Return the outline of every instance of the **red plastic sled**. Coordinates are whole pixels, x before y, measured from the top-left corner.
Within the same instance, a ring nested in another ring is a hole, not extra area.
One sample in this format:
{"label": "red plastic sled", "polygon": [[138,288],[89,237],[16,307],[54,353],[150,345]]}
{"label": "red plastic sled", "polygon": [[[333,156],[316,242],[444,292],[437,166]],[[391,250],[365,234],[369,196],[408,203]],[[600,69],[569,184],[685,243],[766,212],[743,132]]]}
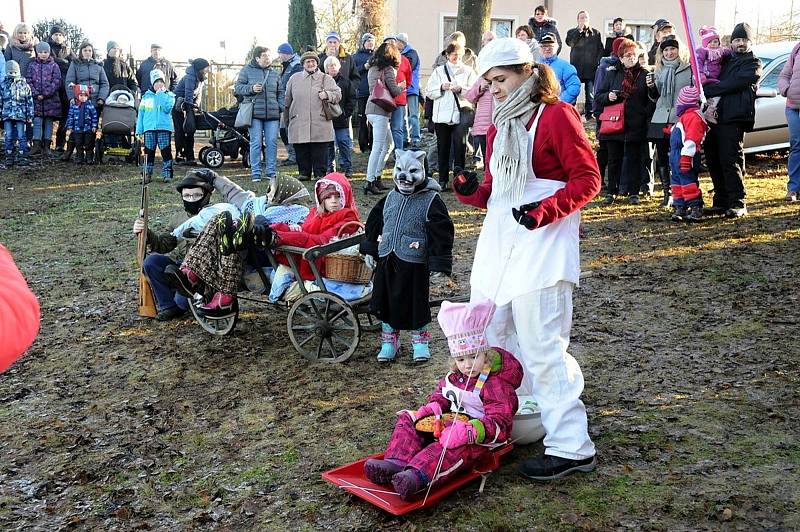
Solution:
{"label": "red plastic sled", "polygon": [[385,455],[379,454],[369,456],[353,463],[342,466],[323,473],[322,478],[326,481],[345,490],[393,515],[400,516],[424,507],[429,507],[453,491],[477,478],[484,476],[499,468],[501,458],[513,449],[513,444],[507,444],[496,448],[489,452],[475,465],[471,471],[459,474],[444,484],[435,484],[431,490],[426,501],[423,497],[414,501],[404,501],[392,490],[391,486],[375,485],[364,476],[364,464],[368,459],[375,458],[381,459]]}

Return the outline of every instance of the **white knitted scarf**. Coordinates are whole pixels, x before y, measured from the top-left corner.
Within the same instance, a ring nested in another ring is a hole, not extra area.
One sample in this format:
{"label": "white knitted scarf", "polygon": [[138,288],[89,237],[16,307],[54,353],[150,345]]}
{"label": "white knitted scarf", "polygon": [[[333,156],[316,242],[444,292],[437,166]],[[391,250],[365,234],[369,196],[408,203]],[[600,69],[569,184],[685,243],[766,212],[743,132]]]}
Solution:
{"label": "white knitted scarf", "polygon": [[497,130],[492,147],[493,148],[490,169],[493,178],[492,195],[510,203],[521,203],[527,178],[528,138],[527,124],[540,104],[532,102],[532,90],[539,77],[534,73],[519,87],[512,92],[504,102],[495,105],[492,118]]}

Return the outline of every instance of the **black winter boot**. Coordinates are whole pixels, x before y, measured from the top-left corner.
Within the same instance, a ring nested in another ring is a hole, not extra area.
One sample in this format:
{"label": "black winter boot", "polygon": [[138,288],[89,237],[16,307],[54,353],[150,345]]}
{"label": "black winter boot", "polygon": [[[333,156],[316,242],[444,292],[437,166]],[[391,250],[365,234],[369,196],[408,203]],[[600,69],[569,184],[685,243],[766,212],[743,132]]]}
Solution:
{"label": "black winter boot", "polygon": [[68,162],[72,157],[73,153],[75,149],[75,143],[71,141],[67,141],[66,149],[62,155],[60,159],[61,161]]}

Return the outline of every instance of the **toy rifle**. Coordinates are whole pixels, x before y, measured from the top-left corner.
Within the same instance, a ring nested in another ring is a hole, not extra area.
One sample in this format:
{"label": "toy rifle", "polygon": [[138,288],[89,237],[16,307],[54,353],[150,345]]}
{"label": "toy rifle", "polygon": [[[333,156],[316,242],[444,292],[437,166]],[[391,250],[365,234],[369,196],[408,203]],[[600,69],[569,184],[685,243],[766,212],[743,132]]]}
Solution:
{"label": "toy rifle", "polygon": [[143,231],[139,233],[137,241],[137,253],[136,257],[139,268],[138,307],[138,315],[145,317],[154,318],[157,314],[157,312],[151,287],[148,280],[143,271],[143,265],[146,255],[148,224],[148,183],[145,160],[142,173],[142,187],[139,217],[144,220],[144,227]]}

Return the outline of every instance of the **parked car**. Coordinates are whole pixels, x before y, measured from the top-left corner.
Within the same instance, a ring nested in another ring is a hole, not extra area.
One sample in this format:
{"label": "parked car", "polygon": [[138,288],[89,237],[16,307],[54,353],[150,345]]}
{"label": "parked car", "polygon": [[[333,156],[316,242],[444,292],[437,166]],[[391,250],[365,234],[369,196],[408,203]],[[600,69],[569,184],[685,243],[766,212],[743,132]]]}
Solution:
{"label": "parked car", "polygon": [[789,148],[789,134],[785,111],[786,99],[777,93],[777,81],[780,73],[797,41],[782,41],[777,42],[754,45],[753,52],[763,62],[763,73],[758,88],[756,104],[756,118],[753,132],[746,133],[744,141],[744,153],[748,154]]}

